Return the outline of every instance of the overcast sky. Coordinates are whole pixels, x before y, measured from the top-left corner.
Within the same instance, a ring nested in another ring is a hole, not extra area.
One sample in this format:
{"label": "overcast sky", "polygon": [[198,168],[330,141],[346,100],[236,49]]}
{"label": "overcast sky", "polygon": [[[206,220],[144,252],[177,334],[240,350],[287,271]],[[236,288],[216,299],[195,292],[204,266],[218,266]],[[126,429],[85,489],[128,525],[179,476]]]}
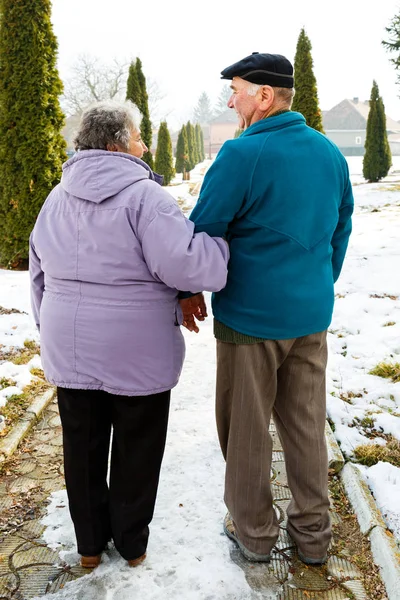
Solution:
{"label": "overcast sky", "polygon": [[396,13],[400,11],[400,0],[379,0],[373,3],[366,0],[338,0],[331,2],[312,0],[289,0],[274,3],[260,0],[230,0],[203,0],[199,3],[188,0],[149,0],[140,2],[132,0],[53,0],[53,17],[54,29],[59,41],[59,68],[62,79],[68,76],[69,68],[79,54],[84,53],[100,57],[106,61],[114,58],[141,58],[145,75],[157,80],[165,96],[163,106],[171,124],[189,118],[200,94],[204,89],[215,102],[223,83],[220,79],[220,70],[255,51],[283,54],[293,62],[299,30],[304,26],[313,46],[312,52],[321,108],[326,111],[345,98],[359,97],[361,101],[369,98],[373,79],[377,81],[389,116],[400,121],[400,87],[395,85],[396,74],[389,60],[390,56],[380,43],[386,36],[385,28]]}

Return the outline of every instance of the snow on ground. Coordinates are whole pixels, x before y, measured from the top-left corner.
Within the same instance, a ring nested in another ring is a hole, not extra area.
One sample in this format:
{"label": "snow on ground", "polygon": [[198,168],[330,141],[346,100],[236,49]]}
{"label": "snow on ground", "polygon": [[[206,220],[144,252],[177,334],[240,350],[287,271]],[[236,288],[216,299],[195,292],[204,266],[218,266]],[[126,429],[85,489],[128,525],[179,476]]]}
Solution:
{"label": "snow on ground", "polygon": [[[394,182],[400,183],[400,157],[394,157],[394,165],[391,175],[382,183],[370,185],[365,183],[354,186],[356,208],[353,223],[353,232],[341,277],[336,285],[336,300],[334,316],[329,331],[330,358],[328,364],[327,395],[328,415],[335,425],[335,434],[344,453],[351,459],[354,448],[361,444],[377,443],[386,444],[385,438],[377,436],[391,435],[400,441],[400,384],[368,373],[380,362],[400,363],[400,278],[399,274],[400,252],[400,190],[393,190]],[[400,540],[400,468],[380,462],[376,465],[362,470],[388,525]],[[353,182],[361,179],[361,160],[357,157],[348,158]]]}
{"label": "snow on ground", "polygon": [[[22,394],[23,388],[31,382],[33,377],[29,371],[33,368],[41,368],[40,358],[36,356],[26,365],[15,365],[11,362],[1,359],[2,353],[23,348],[25,341],[39,341],[39,336],[30,313],[29,282],[26,272],[15,272],[0,270],[0,408],[5,405],[9,397]],[[20,312],[7,314],[7,310],[13,309]]]}
{"label": "snow on ground", "polygon": [[[222,533],[224,464],[218,446],[213,407],[215,355],[210,318],[197,336],[186,332],[187,358],[180,384],[173,393],[169,433],[155,516],[152,526],[147,562],[132,572],[112,549],[96,573],[68,585],[56,595],[56,599],[121,600],[141,597],[145,590],[147,599],[199,598],[199,589],[203,598],[245,599],[258,597],[249,588],[243,573],[229,558],[230,543]],[[337,301],[329,335],[330,354],[327,377],[328,414],[335,427],[335,435],[349,459],[358,443],[387,443],[383,437],[370,438],[371,434],[400,436],[400,384],[368,374],[381,361],[400,362],[400,279],[398,272],[400,253],[400,190],[395,189],[396,182],[400,184],[400,157],[395,157],[392,172],[384,182],[372,185],[363,184],[360,157],[349,157],[349,163],[356,204],[353,233],[342,275],[336,286]],[[379,463],[371,468],[361,467],[361,471],[375,496],[387,523],[400,540],[400,469],[386,463]],[[63,556],[68,562],[76,560],[73,531],[67,509],[65,491],[55,493],[46,518],[46,538],[50,544],[62,543],[65,548]],[[28,274],[0,271],[0,306],[29,312]],[[25,339],[38,339],[33,322],[27,314],[0,315],[0,341],[6,348],[22,346]],[[196,193],[192,185],[200,182],[210,160],[198,166],[189,184],[177,176],[169,190],[187,213],[196,202]],[[0,361],[0,377],[18,379],[18,373],[11,377],[10,363]]]}
{"label": "snow on ground", "polygon": [[390,523],[393,532],[399,541],[400,539],[400,469],[386,462],[380,462],[370,468],[358,465],[374,495],[378,506],[385,520]]}

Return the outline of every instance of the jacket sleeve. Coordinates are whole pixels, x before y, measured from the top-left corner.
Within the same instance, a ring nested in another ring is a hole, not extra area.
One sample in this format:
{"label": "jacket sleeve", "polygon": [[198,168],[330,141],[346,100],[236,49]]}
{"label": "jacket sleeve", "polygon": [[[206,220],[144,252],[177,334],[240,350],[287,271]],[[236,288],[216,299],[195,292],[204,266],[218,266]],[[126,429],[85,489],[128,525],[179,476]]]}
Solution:
{"label": "jacket sleeve", "polygon": [[351,219],[354,208],[354,201],[350,179],[348,178],[345,190],[339,210],[339,218],[337,226],[332,238],[331,244],[333,249],[332,258],[332,265],[334,282],[336,282],[339,277],[343,264],[352,228],[352,223]]}
{"label": "jacket sleeve", "polygon": [[40,331],[40,309],[42,301],[44,289],[44,274],[41,268],[41,261],[37,254],[32,241],[33,232],[30,237],[29,246],[29,263],[30,285],[31,304],[33,316],[37,327]]}
{"label": "jacket sleeve", "polygon": [[194,222],[196,232],[203,231],[213,236],[225,237],[229,226],[245,202],[251,174],[247,175],[243,155],[238,149],[238,140],[231,140],[224,144],[205,176],[198,201],[190,216],[190,220]]}
{"label": "jacket sleeve", "polygon": [[194,292],[200,290],[219,291],[226,285],[227,275],[227,265],[229,258],[229,249],[227,244],[223,239],[210,237],[204,233],[194,234],[194,225],[182,213],[177,204],[171,203],[160,208],[147,227],[142,238],[142,250],[147,266],[154,277],[172,288]]}

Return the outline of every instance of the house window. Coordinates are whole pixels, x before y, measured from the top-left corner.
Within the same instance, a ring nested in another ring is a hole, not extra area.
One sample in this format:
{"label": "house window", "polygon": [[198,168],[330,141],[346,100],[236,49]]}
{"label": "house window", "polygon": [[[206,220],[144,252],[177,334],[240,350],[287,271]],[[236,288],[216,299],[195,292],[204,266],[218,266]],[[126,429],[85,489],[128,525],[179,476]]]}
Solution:
{"label": "house window", "polygon": [[361,136],[356,136],[355,141],[356,145],[361,145],[362,141],[362,140]]}

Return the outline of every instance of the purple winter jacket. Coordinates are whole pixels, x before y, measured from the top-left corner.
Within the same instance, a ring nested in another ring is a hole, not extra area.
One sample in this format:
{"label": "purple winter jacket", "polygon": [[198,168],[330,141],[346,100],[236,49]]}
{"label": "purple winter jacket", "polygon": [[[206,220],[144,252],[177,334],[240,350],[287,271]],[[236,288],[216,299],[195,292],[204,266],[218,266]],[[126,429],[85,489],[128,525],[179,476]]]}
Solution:
{"label": "purple winter jacket", "polygon": [[156,177],[144,162],[127,154],[98,150],[80,151],[64,164],[61,182],[49,195],[39,215],[30,239],[30,261],[31,295],[34,318],[40,331],[42,360],[46,378],[55,385],[68,388],[104,390],[111,393],[132,396],[159,393],[170,389],[177,384],[181,372],[185,351],[184,340],[180,328],[182,315],[177,299],[178,290],[201,290],[218,291],[226,285],[229,251],[226,242],[220,238],[212,238],[204,233],[194,234],[194,224],[184,217],[176,202],[156,181]]}

